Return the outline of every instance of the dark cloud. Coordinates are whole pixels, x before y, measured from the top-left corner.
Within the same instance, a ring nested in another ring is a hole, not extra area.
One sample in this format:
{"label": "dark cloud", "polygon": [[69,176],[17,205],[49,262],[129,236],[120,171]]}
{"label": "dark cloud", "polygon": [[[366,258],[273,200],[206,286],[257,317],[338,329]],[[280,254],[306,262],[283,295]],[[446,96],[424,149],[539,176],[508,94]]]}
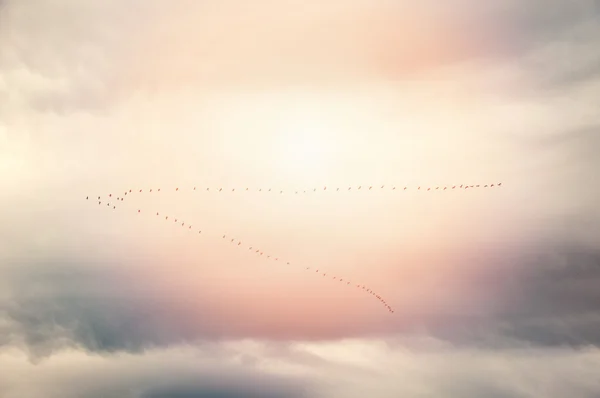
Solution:
{"label": "dark cloud", "polygon": [[556,40],[561,40],[575,27],[584,22],[597,20],[600,16],[600,8],[597,0],[577,0],[570,2],[566,2],[559,0],[536,0],[525,3],[516,0],[498,4],[505,4],[504,11],[495,15],[496,19],[507,26],[505,33],[510,36],[517,43],[528,45],[537,45]]}
{"label": "dark cloud", "polygon": [[545,345],[600,345],[600,290],[600,251],[590,251],[586,248],[551,246],[532,263],[525,263],[518,280],[508,286],[506,294],[512,296],[509,302],[496,318],[503,323],[502,332],[509,336],[522,340]]}
{"label": "dark cloud", "polygon": [[266,374],[259,371],[240,370],[245,368],[241,365],[239,370],[231,372],[227,375],[220,375],[213,370],[206,372],[199,377],[192,374],[188,371],[184,371],[184,374],[172,375],[159,381],[146,379],[146,386],[138,386],[140,391],[139,398],[236,398],[246,397],[251,398],[301,398],[306,397],[314,386],[308,380],[289,377],[284,377]]}
{"label": "dark cloud", "polygon": [[445,396],[468,397],[479,397],[484,396],[490,398],[526,398],[527,394],[520,392],[513,386],[502,386],[502,382],[493,380],[464,380],[459,378],[459,380],[455,380],[451,383],[442,383],[442,387],[439,392]]}
{"label": "dark cloud", "polygon": [[35,364],[24,364],[13,357],[0,354],[0,364],[11,370],[3,373],[11,376],[15,366],[28,368],[30,378],[26,384],[21,383],[14,377],[0,378],[0,391],[8,398],[27,396],[36,397],[59,397],[63,398],[80,397],[150,398],[167,397],[220,397],[225,398],[248,397],[264,397],[301,398],[309,396],[318,383],[303,377],[278,375],[272,372],[259,370],[255,367],[235,363],[236,351],[216,344],[199,346],[179,346],[172,349],[150,350],[134,355],[87,355],[79,350],[54,353],[52,357]]}
{"label": "dark cloud", "polygon": [[37,265],[22,272],[13,273],[10,282],[11,297],[0,303],[0,308],[9,321],[8,331],[3,334],[0,344],[23,343],[36,355],[46,355],[56,350],[74,346],[83,346],[86,350],[111,352],[121,350],[138,352],[153,346],[164,346],[180,341],[190,341],[201,337],[216,338],[220,336],[219,325],[211,320],[212,308],[202,301],[201,291],[193,302],[190,298],[175,298],[127,272],[121,271],[110,260],[97,266],[83,265],[70,261],[64,261],[58,265],[51,262]]}
{"label": "dark cloud", "polygon": [[469,269],[463,276],[465,289],[472,289],[476,285],[478,293],[471,297],[475,301],[485,302],[485,314],[475,311],[457,311],[448,306],[448,311],[442,308],[437,312],[408,314],[409,323],[420,324],[432,335],[458,345],[496,347],[527,345],[546,346],[573,346],[600,345],[600,290],[600,252],[583,246],[548,244],[522,249],[520,255],[501,259],[490,257],[490,261],[498,261],[493,267],[482,263],[474,265],[480,269]]}
{"label": "dark cloud", "polygon": [[537,0],[522,2],[513,0],[498,2],[479,2],[475,0],[457,0],[448,2],[449,13],[458,21],[466,22],[474,34],[480,32],[480,36],[473,39],[483,44],[479,48],[486,55],[500,55],[504,56],[515,55],[520,55],[534,48],[557,40],[561,40],[570,33],[573,28],[589,21],[593,21],[600,17],[600,9],[597,0],[577,0],[570,2],[566,2],[559,0]]}
{"label": "dark cloud", "polygon": [[141,394],[140,398],[298,398],[306,396],[302,391],[297,391],[281,388],[277,389],[259,388],[261,387],[246,385],[247,386],[214,388],[202,386],[186,385],[177,385],[177,386],[154,388]]}
{"label": "dark cloud", "polygon": [[482,305],[470,308],[461,304],[461,299],[450,291],[441,294],[443,305],[429,305],[425,312],[418,310],[419,303],[404,306],[396,317],[376,317],[366,323],[364,314],[297,332],[293,322],[280,321],[274,329],[225,319],[219,315],[210,297],[196,291],[194,300],[185,295],[177,296],[116,267],[109,263],[102,266],[84,267],[72,262],[38,264],[28,270],[22,264],[18,272],[4,273],[8,296],[0,302],[3,330],[0,345],[25,345],[34,357],[43,356],[68,347],[82,347],[89,351],[106,352],[126,351],[139,352],[152,347],[168,346],[184,341],[190,342],[244,337],[278,340],[311,340],[377,336],[426,330],[428,334],[459,345],[488,346],[520,345],[524,343],[545,346],[573,346],[600,345],[600,290],[600,253],[583,248],[556,245],[540,247],[520,255],[518,263],[508,264],[516,258],[504,259],[493,268],[472,266],[467,270],[454,270],[464,274],[461,278],[471,300]]}

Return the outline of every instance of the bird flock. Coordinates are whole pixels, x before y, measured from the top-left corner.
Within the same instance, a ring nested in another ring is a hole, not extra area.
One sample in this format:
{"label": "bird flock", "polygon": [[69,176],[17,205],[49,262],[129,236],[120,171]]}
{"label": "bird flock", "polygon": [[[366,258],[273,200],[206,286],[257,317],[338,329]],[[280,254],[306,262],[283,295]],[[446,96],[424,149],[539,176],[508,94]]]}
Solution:
{"label": "bird flock", "polygon": [[[385,190],[392,191],[445,191],[501,187],[503,183],[493,183],[489,184],[470,184],[435,186],[410,186],[382,185],[378,186],[368,185],[362,185],[342,187],[330,187],[326,186],[320,187],[314,187],[310,189],[292,189],[254,188],[244,187],[246,188],[200,187],[196,186],[192,187],[188,187],[185,189],[177,187],[166,189],[168,190],[181,191],[186,190],[212,192],[257,192],[285,194],[303,194],[320,191],[336,192],[353,190],[358,191],[362,190],[367,191],[381,191]],[[127,196],[128,193],[143,192],[161,192],[161,188],[147,188],[145,189],[141,188],[139,189],[130,189],[125,191],[123,195]]]}
{"label": "bird flock", "polygon": [[[321,191],[337,192],[342,191],[362,190],[371,191],[377,190],[400,191],[424,191],[422,192],[460,190],[501,187],[503,183],[493,183],[489,184],[470,184],[435,186],[416,186],[412,187],[404,186],[398,187],[394,185],[362,186],[364,185],[329,188],[325,185],[321,188],[286,190],[267,188],[244,188],[240,189],[232,188],[223,188],[199,187],[195,186],[184,189],[178,187],[166,189],[158,188],[130,188],[118,196],[110,193],[104,197],[97,196],[98,205],[105,203],[108,208],[117,209],[116,203],[123,202],[126,196],[136,193],[157,193],[165,191],[178,192],[187,191],[224,192],[250,192],[248,191],[282,194],[286,193],[299,194]],[[223,233],[222,238],[235,247],[242,249],[247,249],[249,253],[269,261],[289,266],[297,264],[266,252],[261,248],[246,243]],[[394,313],[394,309],[382,296],[369,287],[351,280],[330,274],[331,280],[348,287],[355,287],[363,291],[379,301],[389,313]],[[171,222],[201,236],[202,230],[178,218],[158,212],[149,212],[166,222]],[[325,278],[328,274],[325,270],[304,266],[304,271],[313,272]],[[137,214],[147,213],[138,208]],[[89,194],[85,200],[90,200]]]}

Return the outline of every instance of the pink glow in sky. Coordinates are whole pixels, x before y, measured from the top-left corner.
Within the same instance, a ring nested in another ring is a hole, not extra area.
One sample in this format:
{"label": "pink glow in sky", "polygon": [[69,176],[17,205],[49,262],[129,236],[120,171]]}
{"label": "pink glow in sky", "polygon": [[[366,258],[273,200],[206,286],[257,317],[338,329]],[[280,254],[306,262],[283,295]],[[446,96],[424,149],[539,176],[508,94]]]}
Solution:
{"label": "pink glow in sky", "polygon": [[[359,397],[597,396],[600,386],[585,364],[598,364],[598,262],[600,192],[595,180],[598,168],[599,39],[598,8],[594,0],[482,2],[467,0],[409,2],[384,0],[308,1],[33,1],[0,0],[0,369],[10,369],[8,379],[0,371],[0,397],[113,397],[220,396]],[[501,183],[502,187],[426,192],[425,187]],[[395,309],[394,314],[355,284],[367,285]],[[114,391],[100,385],[100,378],[113,381]],[[160,366],[171,366],[160,379],[154,373]],[[249,245],[266,253],[258,257]],[[124,202],[115,200],[131,189]]]}

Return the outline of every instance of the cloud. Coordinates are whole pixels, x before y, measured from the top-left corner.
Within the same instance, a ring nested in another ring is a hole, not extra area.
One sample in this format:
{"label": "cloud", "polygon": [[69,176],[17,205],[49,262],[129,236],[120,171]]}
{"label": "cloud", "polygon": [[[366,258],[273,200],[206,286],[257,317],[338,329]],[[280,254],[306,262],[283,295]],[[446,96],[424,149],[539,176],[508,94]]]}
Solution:
{"label": "cloud", "polygon": [[[30,4],[7,0],[1,11],[2,25],[0,32],[6,44],[0,54],[0,66],[7,95],[0,97],[6,118],[19,109],[30,108],[37,111],[62,113],[104,110],[137,94],[195,88],[209,90],[215,86],[248,85],[261,88],[293,84],[334,85],[359,81],[413,79],[438,69],[475,60],[492,59],[501,64],[517,63],[528,71],[527,76],[547,86],[555,87],[593,77],[599,54],[593,46],[599,35],[597,3],[592,0],[577,0],[566,5],[559,1],[483,3],[471,0],[455,0],[443,5],[425,2],[421,5],[396,4],[384,1],[368,2],[357,0],[342,4],[336,1],[305,4],[305,13],[289,13],[297,5],[293,2],[260,1],[250,9],[231,1],[218,5],[184,1],[174,3],[129,1],[127,7],[119,2],[84,3],[64,1]],[[236,25],[235,31],[226,27]]]}
{"label": "cloud", "polygon": [[[75,350],[62,351],[36,364],[29,363],[20,353],[5,350],[0,353],[0,365],[7,370],[0,378],[0,390],[4,397],[109,397],[140,398],[170,396],[177,397],[304,397],[327,398],[335,396],[358,398],[368,393],[379,398],[390,398],[399,396],[414,397],[425,395],[467,398],[485,396],[518,398],[545,395],[551,398],[564,396],[567,391],[584,398],[596,396],[600,388],[595,372],[600,356],[598,349],[520,349],[498,350],[460,348],[423,336],[411,339],[381,340],[347,340],[325,343],[296,342],[274,352],[268,343],[248,340],[224,342],[219,344],[178,345],[165,349],[151,349],[136,355],[123,354],[98,356]],[[18,374],[28,374],[26,382],[19,378]],[[318,359],[306,363],[307,355]],[[254,361],[243,360],[250,356]]]}
{"label": "cloud", "polygon": [[[7,268],[3,273],[4,296],[0,301],[2,338],[0,345],[24,347],[36,359],[70,347],[79,347],[91,352],[140,352],[153,347],[166,347],[179,342],[214,341],[247,337],[275,341],[306,340],[325,340],[373,336],[427,334],[459,346],[474,347],[573,346],[600,345],[600,314],[597,303],[600,298],[597,287],[600,282],[600,253],[573,247],[556,247],[544,246],[536,250],[520,253],[517,264],[514,257],[497,258],[493,266],[474,263],[467,267],[447,269],[461,283],[448,282],[445,289],[434,296],[407,295],[393,316],[374,312],[372,308],[341,312],[335,306],[309,311],[293,298],[287,298],[286,309],[282,312],[271,302],[260,303],[261,311],[271,314],[269,318],[260,317],[252,303],[228,299],[221,294],[203,290],[201,280],[186,287],[160,270],[150,279],[138,268],[132,269],[111,261],[67,260],[25,264]],[[420,293],[437,280],[431,276],[419,279],[411,278],[412,289]],[[189,271],[180,268],[181,280],[189,278]],[[307,322],[314,316],[326,317],[318,322]],[[258,314],[247,318],[244,312]],[[291,310],[293,317],[282,316]]]}
{"label": "cloud", "polygon": [[202,298],[201,292],[196,292],[194,299],[177,297],[171,289],[165,290],[126,271],[120,270],[113,264],[100,262],[101,268],[82,267],[67,260],[55,265],[50,262],[42,265],[34,265],[26,271],[20,270],[12,274],[13,278],[5,280],[8,297],[2,300],[0,307],[4,314],[2,318],[5,329],[1,343],[5,345],[24,345],[34,356],[50,354],[54,351],[70,347],[82,347],[90,351],[111,352],[124,350],[138,352],[153,346],[167,346],[178,341],[191,341],[202,338],[219,338],[218,327],[211,319],[214,308],[209,308]]}
{"label": "cloud", "polygon": [[240,398],[244,397],[255,398],[263,397],[267,398],[272,397],[281,397],[286,395],[291,397],[300,395],[286,393],[281,391],[252,391],[246,387],[235,389],[208,389],[201,386],[173,386],[175,387],[158,388],[147,392],[142,395],[141,398],[213,398]]}
{"label": "cloud", "polygon": [[[64,350],[43,361],[34,364],[23,362],[23,358],[10,351],[1,351],[0,362],[6,370],[10,365],[12,370],[0,377],[0,389],[5,397],[82,397],[129,397],[133,398],[162,397],[212,397],[235,398],[244,396],[253,397],[274,397],[297,398],[306,397],[314,383],[296,375],[287,375],[271,371],[266,371],[239,363],[236,351],[217,345],[206,344],[197,346],[181,346],[159,350],[148,350],[138,355],[118,355],[102,356],[90,355],[78,350]],[[25,371],[30,375],[28,383],[21,383],[15,375],[20,371]]]}
{"label": "cloud", "polygon": [[490,280],[485,277],[483,288],[492,291],[484,297],[494,303],[486,316],[472,318],[465,316],[464,322],[459,327],[457,322],[451,322],[447,325],[440,325],[441,337],[447,332],[449,341],[462,344],[484,345],[529,344],[547,346],[571,345],[573,346],[600,345],[600,335],[597,331],[600,324],[600,314],[597,303],[600,298],[597,287],[600,282],[600,254],[595,250],[574,246],[547,245],[526,254],[517,265],[504,263],[510,270],[496,271]]}

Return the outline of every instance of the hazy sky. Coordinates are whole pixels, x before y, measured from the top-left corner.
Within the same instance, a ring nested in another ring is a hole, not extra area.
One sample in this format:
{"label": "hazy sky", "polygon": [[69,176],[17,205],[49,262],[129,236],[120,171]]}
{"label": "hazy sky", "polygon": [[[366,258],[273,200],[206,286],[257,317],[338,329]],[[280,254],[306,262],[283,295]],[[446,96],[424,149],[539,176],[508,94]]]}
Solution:
{"label": "hazy sky", "polygon": [[[0,398],[115,398],[355,398],[440,397],[459,398],[600,397],[600,155],[600,3],[596,0],[422,0],[243,1],[145,0],[0,0]],[[501,183],[502,188],[417,193],[415,187]],[[372,288],[395,309],[394,315],[367,293],[329,278],[334,275]],[[135,190],[113,208],[116,197]],[[327,278],[304,269],[326,270]],[[262,258],[247,246],[265,250]],[[171,222],[175,217],[193,230]]]}

